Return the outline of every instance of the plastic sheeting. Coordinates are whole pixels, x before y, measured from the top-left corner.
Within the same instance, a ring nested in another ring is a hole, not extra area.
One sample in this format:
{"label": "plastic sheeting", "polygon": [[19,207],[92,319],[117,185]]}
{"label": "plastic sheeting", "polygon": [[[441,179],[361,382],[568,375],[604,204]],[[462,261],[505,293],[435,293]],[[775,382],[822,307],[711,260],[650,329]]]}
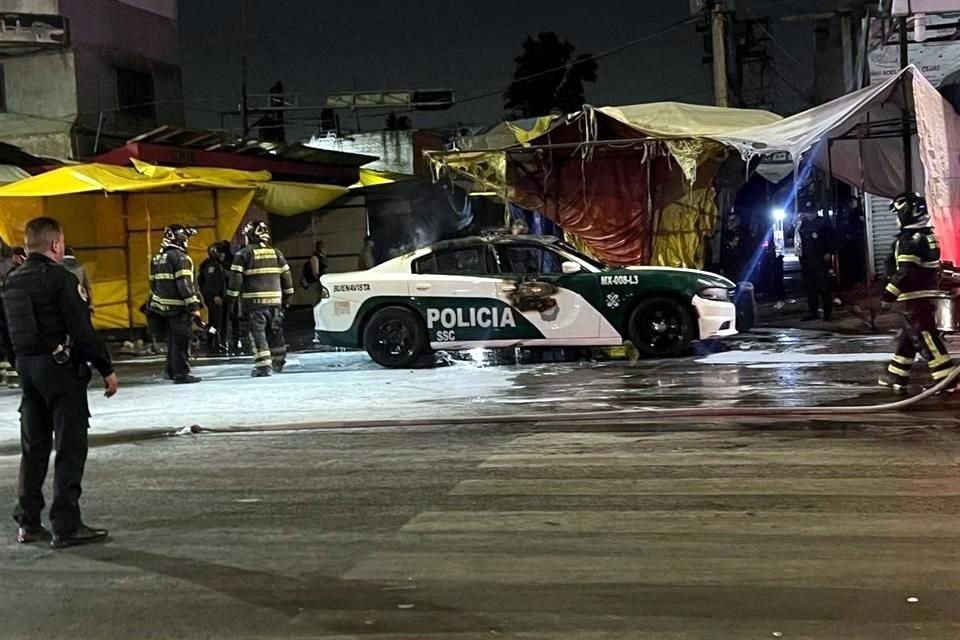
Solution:
{"label": "plastic sheeting", "polygon": [[712,180],[725,153],[721,144],[710,137],[754,126],[776,123],[781,117],[764,111],[721,108],[673,103],[597,108],[586,106],[580,112],[564,117],[552,116],[503,124],[464,142],[464,151],[453,154],[429,154],[437,172],[445,168],[458,172],[527,209],[540,211],[589,249],[590,253],[613,265],[652,264],[672,266],[703,266],[703,236],[715,230],[718,213]]}
{"label": "plastic sheeting", "polygon": [[[788,154],[796,164],[804,157],[814,160],[823,170],[831,166],[835,178],[874,194],[892,198],[903,191],[905,182],[902,143],[899,137],[858,137],[852,134],[861,124],[897,123],[904,112],[913,112],[913,96],[912,79],[923,75],[914,67],[910,67],[884,83],[857,91],[772,124],[746,128],[711,136],[715,140],[738,151],[745,160],[782,152]],[[916,165],[917,183],[923,180]]]}
{"label": "plastic sheeting", "polygon": [[[652,253],[652,237],[653,221],[650,215],[650,176],[643,168],[653,161],[644,149],[622,151],[598,150],[589,162],[581,163],[579,158],[571,157],[553,164],[549,171],[541,170],[534,172],[514,164],[508,165],[509,199],[526,209],[540,212],[591,248],[592,252],[605,262],[618,265],[649,264]],[[666,156],[660,156],[659,162],[667,163]]]}
{"label": "plastic sheeting", "polygon": [[921,74],[915,74],[914,79],[914,97],[920,144],[921,157],[926,173],[926,195],[931,215],[941,246],[941,259],[960,264],[960,119],[953,107]]}
{"label": "plastic sheeting", "polygon": [[648,136],[662,139],[673,138],[709,138],[726,133],[739,131],[749,127],[768,125],[781,121],[781,116],[762,110],[727,108],[671,102],[613,107],[604,107],[596,109],[601,113],[615,119]]}
{"label": "plastic sheeting", "polygon": [[177,223],[194,225],[199,233],[191,242],[190,252],[197,265],[205,256],[207,246],[217,240],[232,237],[254,197],[254,185],[269,174],[210,169],[182,170],[142,167],[134,169],[104,165],[79,165],[59,169],[0,188],[4,215],[0,216],[0,236],[10,245],[22,244],[23,228],[30,219],[43,215],[53,216],[63,224],[67,243],[74,247],[79,260],[84,264],[92,281],[95,306],[94,324],[99,329],[120,329],[143,326],[146,320],[138,311],[148,294],[149,259],[160,243],[164,225]]}

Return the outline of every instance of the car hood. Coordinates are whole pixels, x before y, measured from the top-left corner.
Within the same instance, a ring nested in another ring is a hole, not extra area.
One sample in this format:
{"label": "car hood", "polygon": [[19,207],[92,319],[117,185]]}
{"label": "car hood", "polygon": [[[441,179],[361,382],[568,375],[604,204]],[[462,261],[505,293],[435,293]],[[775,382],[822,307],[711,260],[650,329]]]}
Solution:
{"label": "car hood", "polygon": [[684,274],[698,279],[704,287],[718,287],[730,289],[735,288],[735,283],[728,279],[720,275],[710,272],[702,270],[671,267],[647,266],[630,266],[615,271],[632,272],[638,271],[651,272],[676,273]]}

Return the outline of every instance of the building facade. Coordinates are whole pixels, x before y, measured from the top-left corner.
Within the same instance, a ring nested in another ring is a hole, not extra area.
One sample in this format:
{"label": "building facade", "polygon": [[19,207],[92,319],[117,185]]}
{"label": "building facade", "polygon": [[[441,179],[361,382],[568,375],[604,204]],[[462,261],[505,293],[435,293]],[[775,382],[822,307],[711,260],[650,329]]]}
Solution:
{"label": "building facade", "polygon": [[366,168],[410,175],[425,176],[430,175],[430,169],[423,155],[424,151],[443,149],[444,137],[433,131],[408,129],[406,130],[387,130],[372,132],[356,133],[343,136],[330,135],[314,137],[304,144],[311,147],[333,151],[367,155],[377,157],[377,161],[367,164]]}
{"label": "building facade", "polygon": [[0,0],[0,10],[6,25],[16,20],[35,25],[49,23],[58,28],[65,18],[63,41],[32,47],[6,40],[0,30],[0,139],[42,157],[87,159],[159,124],[182,125],[184,120],[181,75],[178,63],[177,0]]}

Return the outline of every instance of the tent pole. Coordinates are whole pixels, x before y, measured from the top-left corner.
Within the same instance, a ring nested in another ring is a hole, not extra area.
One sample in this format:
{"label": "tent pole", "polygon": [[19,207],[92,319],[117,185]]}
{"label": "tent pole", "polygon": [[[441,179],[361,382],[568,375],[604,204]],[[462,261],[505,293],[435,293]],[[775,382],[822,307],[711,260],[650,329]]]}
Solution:
{"label": "tent pole", "polygon": [[148,197],[145,196],[144,202],[146,222],[146,239],[147,253],[148,267],[152,256],[152,249],[151,220]]}
{"label": "tent pole", "polygon": [[131,234],[130,230],[128,200],[126,193],[120,195],[122,204],[124,225],[125,245],[124,249],[126,268],[127,312],[128,312],[128,330],[132,332],[133,328],[133,313],[132,306],[133,302],[132,295],[132,263],[131,265],[132,253],[130,250]]}
{"label": "tent pole", "polygon": [[[865,282],[870,326],[873,331],[877,331],[876,322],[876,310],[874,307],[872,288],[873,282],[873,265],[871,262],[871,251],[872,233],[867,233],[866,224],[867,215],[864,215],[865,226],[864,233],[864,240]],[[859,183],[861,194],[865,193],[865,185],[863,161],[863,130],[862,125],[857,127]]]}
{"label": "tent pole", "polygon": [[212,195],[214,219],[215,241],[220,241],[220,229],[219,225],[220,221],[220,216],[218,196],[219,191],[215,189],[211,191]]}
{"label": "tent pole", "polygon": [[[833,176],[832,149],[833,145],[833,140],[828,138],[828,185],[830,196],[829,200],[831,209],[828,213],[828,222],[834,226],[835,238],[837,230],[835,222],[839,211],[837,196],[836,182]],[[833,264],[836,276],[836,284],[838,292],[841,290],[840,283],[840,272],[838,255],[834,251]],[[831,220],[830,212],[833,214],[833,220]]]}
{"label": "tent pole", "polygon": [[[913,170],[911,120],[909,102],[910,94],[906,83],[902,83],[902,88],[904,104],[903,105],[902,126],[904,181],[906,192],[913,192]],[[899,38],[899,53],[901,70],[906,69],[909,65],[909,55],[907,25],[907,16],[898,18]]]}

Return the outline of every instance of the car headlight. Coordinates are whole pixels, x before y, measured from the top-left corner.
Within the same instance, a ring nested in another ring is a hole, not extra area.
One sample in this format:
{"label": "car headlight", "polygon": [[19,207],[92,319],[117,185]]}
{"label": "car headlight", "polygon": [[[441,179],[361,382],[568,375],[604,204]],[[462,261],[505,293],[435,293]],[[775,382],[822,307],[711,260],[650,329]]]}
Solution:
{"label": "car headlight", "polygon": [[320,289],[321,289],[320,293],[321,293],[320,297],[322,298],[320,299],[328,299],[331,297],[329,291],[325,286],[321,285]]}
{"label": "car headlight", "polygon": [[730,300],[730,293],[727,289],[720,287],[710,287],[703,289],[699,292],[699,296],[708,300],[726,302]]}

